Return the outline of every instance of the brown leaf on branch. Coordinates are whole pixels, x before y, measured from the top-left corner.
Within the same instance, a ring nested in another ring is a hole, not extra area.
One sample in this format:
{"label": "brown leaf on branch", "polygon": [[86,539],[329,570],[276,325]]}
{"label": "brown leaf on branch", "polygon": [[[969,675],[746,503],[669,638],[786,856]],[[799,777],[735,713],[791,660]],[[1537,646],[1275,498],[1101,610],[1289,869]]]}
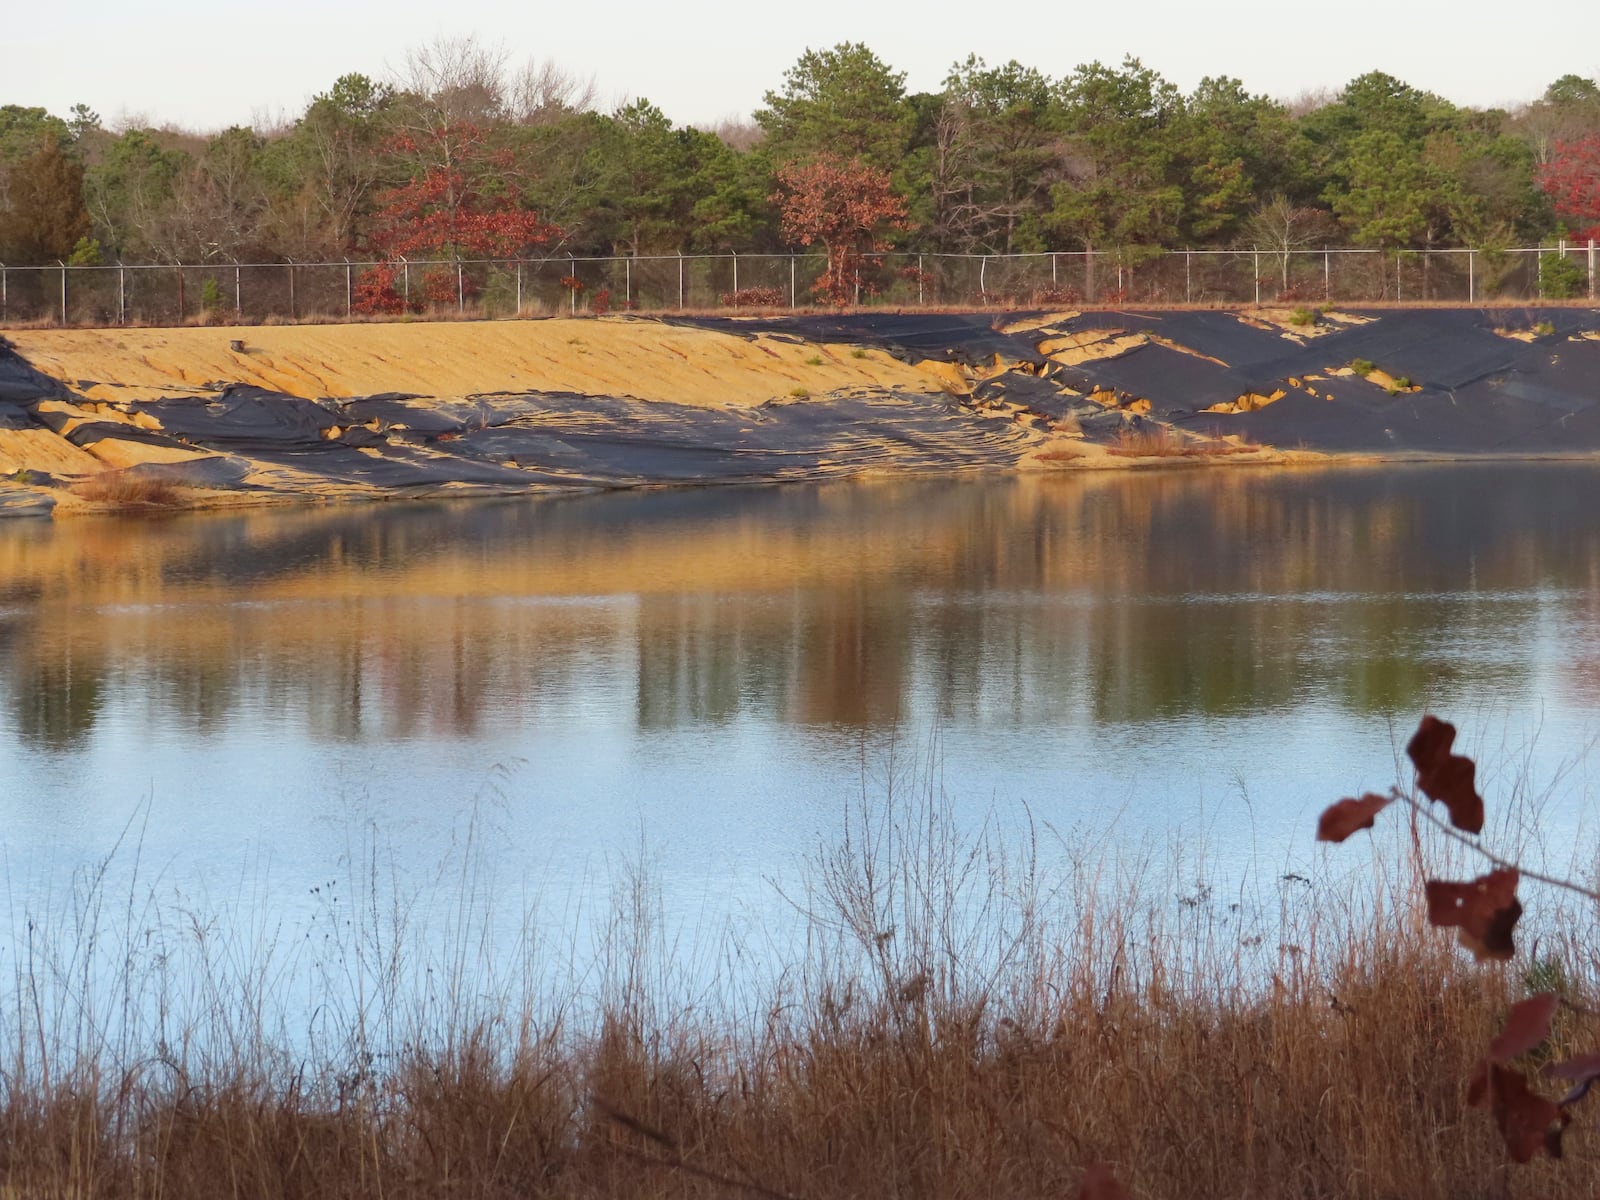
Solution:
{"label": "brown leaf on branch", "polygon": [[1503,1030],[1490,1044],[1491,1061],[1503,1063],[1537,1048],[1549,1035],[1551,1021],[1559,1003],[1556,993],[1542,993],[1515,1004],[1508,1014]]}
{"label": "brown leaf on branch", "polygon": [[1391,802],[1391,798],[1373,793],[1368,793],[1358,798],[1344,798],[1332,805],[1323,812],[1318,822],[1317,841],[1342,842],[1359,830],[1373,827],[1376,815]]}
{"label": "brown leaf on branch", "polygon": [[1132,1194],[1116,1177],[1110,1167],[1102,1163],[1094,1163],[1087,1168],[1078,1193],[1078,1200],[1133,1200]]}
{"label": "brown leaf on branch", "polygon": [[1562,1157],[1562,1135],[1571,1118],[1565,1108],[1529,1090],[1524,1074],[1495,1063],[1485,1061],[1480,1063],[1469,1085],[1468,1102],[1473,1107],[1489,1107],[1513,1161],[1526,1164],[1542,1150],[1552,1158]]}
{"label": "brown leaf on branch", "polygon": [[1600,1079],[1600,1053],[1590,1053],[1545,1067],[1545,1073],[1552,1077],[1572,1081],[1575,1086],[1559,1101],[1564,1107],[1584,1098],[1595,1082]]}
{"label": "brown leaf on branch", "polygon": [[1475,765],[1471,759],[1451,752],[1456,733],[1455,726],[1426,714],[1407,746],[1407,753],[1416,768],[1418,786],[1430,799],[1446,804],[1452,825],[1473,835],[1481,831],[1484,823],[1484,802],[1475,789]]}
{"label": "brown leaf on branch", "polygon": [[1479,959],[1509,960],[1514,954],[1513,930],[1523,910],[1515,894],[1520,876],[1515,867],[1493,871],[1468,883],[1427,880],[1425,886],[1429,920],[1435,927],[1458,927],[1458,940]]}

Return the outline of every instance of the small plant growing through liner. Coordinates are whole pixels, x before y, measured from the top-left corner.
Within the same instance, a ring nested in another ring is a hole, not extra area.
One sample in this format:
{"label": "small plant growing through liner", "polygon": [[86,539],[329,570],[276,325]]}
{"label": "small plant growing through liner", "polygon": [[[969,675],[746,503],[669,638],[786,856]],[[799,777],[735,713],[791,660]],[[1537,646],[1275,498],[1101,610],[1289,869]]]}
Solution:
{"label": "small plant growing through liner", "polygon": [[1351,370],[1360,377],[1364,378],[1371,374],[1376,368],[1374,363],[1368,360],[1358,358],[1350,361],[1348,365]]}
{"label": "small plant growing through liner", "polygon": [[824,365],[824,361],[822,357],[818,355],[812,355],[805,360],[806,365],[814,367],[819,367]]}
{"label": "small plant growing through liner", "polygon": [[[1474,760],[1454,753],[1455,726],[1426,714],[1405,749],[1416,771],[1416,786],[1426,801],[1395,786],[1387,795],[1371,793],[1338,801],[1320,815],[1317,840],[1341,843],[1359,830],[1372,828],[1381,812],[1395,802],[1410,807],[1415,822],[1429,824],[1486,861],[1491,871],[1467,881],[1424,878],[1428,922],[1437,928],[1456,928],[1458,941],[1479,961],[1509,961],[1515,953],[1514,931],[1524,909],[1516,893],[1523,877],[1565,890],[1600,905],[1600,893],[1572,881],[1521,869],[1516,863],[1492,852],[1479,839],[1485,820],[1485,803],[1476,788]],[[1536,1067],[1526,1061],[1550,1041],[1553,1017],[1564,1007],[1582,1015],[1595,1015],[1567,1001],[1560,983],[1566,977],[1551,970],[1547,961],[1536,961],[1525,974],[1529,983],[1546,987],[1510,1008],[1501,1032],[1489,1042],[1466,1087],[1469,1105],[1488,1108],[1513,1162],[1526,1163],[1541,1154],[1561,1158],[1563,1135],[1572,1118],[1572,1106],[1584,1098],[1600,1075],[1600,1053],[1589,1053],[1537,1067],[1537,1073],[1570,1084],[1560,1100],[1550,1100],[1529,1086]],[[1448,819],[1440,819],[1431,806],[1442,803]],[[1522,1058],[1526,1070],[1509,1065]]]}
{"label": "small plant growing through liner", "polygon": [[1303,307],[1296,307],[1289,319],[1290,324],[1300,327],[1305,327],[1315,325],[1319,318],[1319,312]]}

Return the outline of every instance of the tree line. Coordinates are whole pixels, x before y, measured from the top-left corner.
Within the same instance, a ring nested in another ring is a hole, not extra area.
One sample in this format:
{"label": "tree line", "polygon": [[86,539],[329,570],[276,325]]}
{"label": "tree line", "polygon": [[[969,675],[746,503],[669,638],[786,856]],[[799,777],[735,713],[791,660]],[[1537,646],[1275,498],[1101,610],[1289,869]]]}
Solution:
{"label": "tree line", "polygon": [[[861,263],[885,248],[962,253],[1248,247],[1279,252],[1336,244],[1398,250],[1467,247],[1490,251],[1550,239],[1600,237],[1600,85],[1570,74],[1515,111],[1461,107],[1379,71],[1362,75],[1338,91],[1286,103],[1249,92],[1239,79],[1207,78],[1187,94],[1136,59],[1079,66],[1059,78],[1014,61],[995,67],[974,56],[954,65],[937,93],[908,93],[903,75],[859,43],[804,52],[748,122],[713,130],[675,124],[646,99],[599,111],[594,86],[546,62],[512,70],[507,53],[461,38],[417,49],[392,81],[345,74],[281,129],[235,127],[208,136],[173,128],[108,128],[83,104],[64,116],[16,104],[0,106],[0,261],[8,265],[369,259],[774,252],[815,245],[830,257],[818,290],[840,301],[862,284]],[[362,278],[364,308],[395,307],[394,280],[380,269]]]}

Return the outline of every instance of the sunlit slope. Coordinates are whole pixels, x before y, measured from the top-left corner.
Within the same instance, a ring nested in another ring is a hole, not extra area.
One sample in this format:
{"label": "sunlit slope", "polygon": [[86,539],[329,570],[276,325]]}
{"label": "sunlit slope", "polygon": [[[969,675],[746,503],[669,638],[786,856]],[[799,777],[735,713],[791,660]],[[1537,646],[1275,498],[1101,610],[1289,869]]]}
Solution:
{"label": "sunlit slope", "polygon": [[7,335],[27,362],[90,400],[118,401],[214,391],[218,383],[242,383],[306,398],[342,398],[396,391],[431,397],[458,397],[507,392],[569,392],[706,406],[755,405],[802,391],[812,395],[866,387],[918,392],[940,391],[937,377],[879,351],[764,334],[749,337],[622,316],[605,319],[209,328],[21,331]]}

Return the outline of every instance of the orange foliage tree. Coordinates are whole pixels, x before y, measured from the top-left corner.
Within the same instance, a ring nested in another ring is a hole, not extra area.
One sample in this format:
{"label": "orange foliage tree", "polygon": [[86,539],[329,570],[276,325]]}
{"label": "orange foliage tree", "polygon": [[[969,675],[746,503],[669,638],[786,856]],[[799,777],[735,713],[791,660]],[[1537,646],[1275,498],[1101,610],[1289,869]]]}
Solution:
{"label": "orange foliage tree", "polygon": [[889,175],[857,159],[824,153],[803,161],[786,164],[777,170],[779,189],[771,199],[779,205],[784,237],[802,246],[822,245],[828,258],[825,272],[812,289],[824,301],[842,306],[859,300],[862,291],[876,291],[866,270],[877,263],[876,256],[888,248],[887,234],[892,230],[907,228],[905,201],[893,192]]}
{"label": "orange foliage tree", "polygon": [[[386,259],[485,260],[517,258],[560,239],[563,231],[524,207],[520,191],[509,176],[513,166],[508,152],[489,149],[478,127],[460,122],[398,137],[390,143],[390,152],[422,163],[417,174],[407,182],[382,194],[370,239],[371,248]],[[398,312],[404,301],[395,291],[393,265],[381,264],[365,273],[357,297],[364,312]],[[453,271],[434,268],[423,277],[427,299],[439,302],[456,299],[457,278]]]}

